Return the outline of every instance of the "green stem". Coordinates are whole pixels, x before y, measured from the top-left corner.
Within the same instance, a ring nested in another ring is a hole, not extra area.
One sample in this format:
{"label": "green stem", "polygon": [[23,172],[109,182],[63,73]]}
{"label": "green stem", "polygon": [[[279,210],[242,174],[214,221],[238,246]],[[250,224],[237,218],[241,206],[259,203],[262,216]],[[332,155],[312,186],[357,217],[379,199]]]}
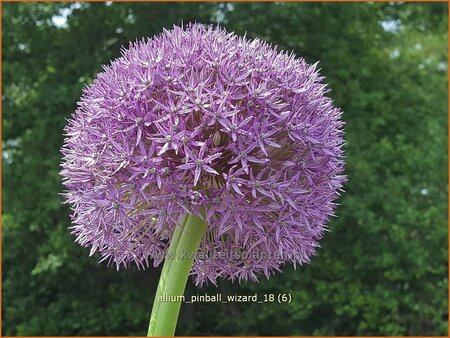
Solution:
{"label": "green stem", "polygon": [[174,335],[179,312],[187,280],[202,237],[205,231],[205,221],[201,219],[196,215],[183,216],[181,223],[185,220],[184,226],[177,227],[173,236],[168,250],[158,286],[151,315],[147,336],[172,336]]}
{"label": "green stem", "polygon": [[158,287],[155,295],[155,299],[149,324],[148,335],[149,336],[151,335],[156,323],[156,319],[158,315],[161,302],[156,301],[162,294],[166,286],[169,268],[173,259],[168,259],[168,257],[175,257],[177,247],[182,233],[188,218],[187,213],[181,218],[179,226],[176,226],[175,230],[172,237],[169,247],[167,251],[160,277]]}

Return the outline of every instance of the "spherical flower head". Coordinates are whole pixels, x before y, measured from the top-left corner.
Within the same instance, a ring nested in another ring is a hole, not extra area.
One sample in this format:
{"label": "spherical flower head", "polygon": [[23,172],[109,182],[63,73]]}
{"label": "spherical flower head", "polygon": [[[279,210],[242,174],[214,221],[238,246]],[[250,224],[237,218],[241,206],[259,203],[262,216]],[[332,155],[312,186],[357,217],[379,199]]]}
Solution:
{"label": "spherical flower head", "polygon": [[308,65],[302,58],[283,52],[258,39],[251,40],[228,33],[222,28],[193,24],[186,27],[176,27],[150,39],[132,43],[119,58],[111,62],[84,91],[82,98],[66,129],[61,173],[66,189],[64,196],[72,208],[72,230],[77,242],[98,253],[111,264],[128,267],[133,262],[140,268],[159,265],[182,215],[186,213],[204,215],[208,224],[192,269],[197,285],[222,277],[234,280],[256,280],[261,273],[268,277],[287,262],[306,264],[315,253],[344,181],[343,170],[343,124],[340,110],[333,105],[315,65]]}

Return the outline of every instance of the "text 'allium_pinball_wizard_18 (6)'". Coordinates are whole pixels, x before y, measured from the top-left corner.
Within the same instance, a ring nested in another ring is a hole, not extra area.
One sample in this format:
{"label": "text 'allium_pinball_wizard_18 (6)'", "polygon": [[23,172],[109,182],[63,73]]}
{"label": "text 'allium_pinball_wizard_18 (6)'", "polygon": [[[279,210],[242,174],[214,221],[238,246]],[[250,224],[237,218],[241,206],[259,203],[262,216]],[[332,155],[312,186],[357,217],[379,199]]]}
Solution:
{"label": "text 'allium_pinball_wizard_18 (6)'", "polygon": [[194,214],[205,209],[206,227],[191,272],[197,285],[213,282],[219,277],[235,280],[257,280],[259,273],[268,277],[287,263],[306,264],[315,253],[346,178],[343,174],[344,140],[342,113],[326,94],[328,90],[316,68],[293,54],[281,51],[258,39],[251,40],[226,32],[223,28],[191,23],[184,27],[175,27],[152,38],[131,43],[128,49],[123,49],[120,57],[110,63],[84,91],[81,99],[65,130],[62,166],[65,200],[72,208],[72,231],[78,243],[89,248],[111,264],[127,267],[134,263],[140,268],[161,264],[181,214]]}

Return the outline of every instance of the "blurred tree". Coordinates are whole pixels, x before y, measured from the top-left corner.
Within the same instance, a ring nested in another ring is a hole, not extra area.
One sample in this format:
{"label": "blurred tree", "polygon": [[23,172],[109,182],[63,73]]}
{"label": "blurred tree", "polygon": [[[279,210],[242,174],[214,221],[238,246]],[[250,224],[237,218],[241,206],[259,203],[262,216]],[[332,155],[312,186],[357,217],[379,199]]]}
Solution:
{"label": "blurred tree", "polygon": [[292,293],[292,304],[183,304],[178,334],[252,335],[447,335],[447,112],[447,3],[442,3],[169,3],[3,3],[3,94],[3,225],[3,335],[144,335],[159,272],[153,268],[143,273],[133,269],[118,272],[97,263],[96,257],[88,258],[86,250],[77,246],[68,233],[68,207],[61,207],[59,166],[64,121],[75,108],[84,84],[90,82],[105,63],[119,55],[120,47],[135,39],[150,36],[181,22],[218,22],[231,31],[271,41],[282,49],[293,50],[310,62],[318,61],[329,83],[330,95],[343,110],[346,123],[348,184],[337,211],[339,217],[331,222],[318,255],[310,265],[294,270],[287,266],[285,272],[256,284],[233,285],[228,282],[198,290],[190,284],[187,293]]}

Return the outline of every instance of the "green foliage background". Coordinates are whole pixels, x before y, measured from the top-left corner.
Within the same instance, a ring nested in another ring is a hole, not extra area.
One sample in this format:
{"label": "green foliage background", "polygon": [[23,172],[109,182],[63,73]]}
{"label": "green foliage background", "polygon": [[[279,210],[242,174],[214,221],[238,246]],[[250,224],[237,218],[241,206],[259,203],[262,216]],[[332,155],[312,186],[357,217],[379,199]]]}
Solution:
{"label": "green foliage background", "polygon": [[[224,281],[217,287],[198,289],[189,284],[186,292],[236,294],[291,293],[292,304],[184,304],[177,334],[220,335],[447,335],[447,75],[447,3],[439,3],[206,3],[3,3],[3,89],[2,96],[3,118],[3,213],[2,218],[3,262],[3,335],[144,335],[159,274],[155,268],[141,273],[135,269],[117,271],[102,264],[73,242],[67,228],[70,224],[67,207],[61,206],[59,169],[60,149],[65,120],[75,108],[84,83],[90,83],[105,62],[120,55],[120,47],[135,39],[152,35],[181,22],[219,22],[231,31],[271,41],[282,49],[293,50],[310,62],[318,61],[332,89],[330,95],[343,110],[346,124],[348,182],[340,206],[320,249],[310,265],[295,270],[288,265],[282,274],[256,284],[235,285]],[[68,16],[65,25],[54,25],[62,16]]]}

